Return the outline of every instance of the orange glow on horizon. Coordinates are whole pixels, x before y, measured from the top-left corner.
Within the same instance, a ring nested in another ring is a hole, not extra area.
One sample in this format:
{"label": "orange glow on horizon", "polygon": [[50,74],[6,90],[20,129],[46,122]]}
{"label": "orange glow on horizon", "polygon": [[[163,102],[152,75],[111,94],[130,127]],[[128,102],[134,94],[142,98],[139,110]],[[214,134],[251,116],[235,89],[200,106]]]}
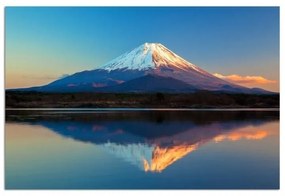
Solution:
{"label": "orange glow on horizon", "polygon": [[216,73],[212,75],[214,75],[219,78],[227,80],[240,84],[265,84],[276,83],[276,81],[274,80],[270,80],[265,78],[261,76],[242,76],[235,74],[230,75],[226,76],[218,73]]}
{"label": "orange glow on horizon", "polygon": [[273,89],[270,91],[274,91],[277,92],[279,88],[279,82],[275,80],[271,80],[266,78],[262,76],[243,76],[235,74],[229,75],[223,75],[219,73],[214,73],[213,75],[219,78],[233,83],[239,85],[251,88],[256,87],[268,89]]}

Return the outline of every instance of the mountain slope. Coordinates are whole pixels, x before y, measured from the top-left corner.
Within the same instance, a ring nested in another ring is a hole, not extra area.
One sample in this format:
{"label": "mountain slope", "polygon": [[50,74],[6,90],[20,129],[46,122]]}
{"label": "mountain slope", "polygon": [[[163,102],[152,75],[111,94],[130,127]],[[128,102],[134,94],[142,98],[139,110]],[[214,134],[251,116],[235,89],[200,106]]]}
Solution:
{"label": "mountain slope", "polygon": [[146,75],[126,82],[119,85],[109,87],[105,88],[102,88],[102,91],[111,92],[147,92],[145,91],[152,92],[193,92],[197,89],[196,88],[182,81],[169,77],[165,77],[154,75]]}
{"label": "mountain slope", "polygon": [[105,70],[99,69],[94,70],[86,71],[76,73],[72,75],[55,81],[47,85],[39,87],[24,89],[27,90],[32,90],[46,92],[89,92],[96,91],[96,89],[109,86],[114,86],[122,83],[129,80],[140,77],[144,75],[144,71],[127,70],[122,72],[120,71],[115,71],[109,72]]}

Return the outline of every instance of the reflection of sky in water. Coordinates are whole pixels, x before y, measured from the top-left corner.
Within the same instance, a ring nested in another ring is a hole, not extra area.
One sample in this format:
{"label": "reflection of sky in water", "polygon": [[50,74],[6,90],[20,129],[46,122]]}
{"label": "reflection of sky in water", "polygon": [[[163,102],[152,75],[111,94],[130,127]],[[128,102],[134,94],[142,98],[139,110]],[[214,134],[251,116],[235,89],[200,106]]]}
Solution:
{"label": "reflection of sky in water", "polygon": [[[89,141],[77,134],[88,130],[88,123],[60,123],[62,121],[38,123],[22,123],[10,122],[6,124],[6,188],[13,188],[139,188],[277,188],[279,183],[279,121],[270,121],[256,124],[248,122],[218,122],[193,126],[193,124],[183,131],[170,135],[164,135],[160,137],[143,137],[121,130],[121,132],[103,132],[107,125],[115,128],[114,124],[91,123],[94,136],[97,140],[93,141],[91,136]],[[106,140],[106,135],[117,133],[116,139],[113,135],[110,141]],[[53,129],[57,124],[61,131]],[[66,130],[72,132],[67,136]],[[150,123],[145,127],[151,127]],[[167,120],[166,124],[172,122]],[[135,142],[131,142],[133,137]]]}

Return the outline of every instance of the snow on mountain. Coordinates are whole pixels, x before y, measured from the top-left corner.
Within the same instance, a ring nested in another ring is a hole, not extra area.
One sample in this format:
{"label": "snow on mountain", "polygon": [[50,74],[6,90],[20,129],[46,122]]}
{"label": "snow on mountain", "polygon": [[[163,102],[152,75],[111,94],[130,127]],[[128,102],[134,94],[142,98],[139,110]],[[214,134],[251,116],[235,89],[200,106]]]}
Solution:
{"label": "snow on mountain", "polygon": [[198,72],[206,74],[206,72],[195,65],[185,60],[179,56],[168,49],[160,43],[145,43],[131,51],[124,54],[98,68],[110,71],[121,69],[142,70],[146,71],[147,70],[165,66],[166,67],[172,66],[182,70],[194,69]]}
{"label": "snow on mountain", "polygon": [[109,71],[113,71],[117,69],[121,69],[142,70],[147,70],[155,67],[152,60],[152,54],[153,48],[155,44],[146,44],[148,43],[141,45],[133,50],[129,52],[127,52],[120,56],[107,63],[100,67],[98,68],[101,69],[107,70]]}
{"label": "snow on mountain", "polygon": [[[98,70],[103,70],[107,71],[111,73],[115,71],[143,71],[145,75],[147,74],[158,75],[164,77],[172,78],[183,81],[190,85],[197,87],[198,89],[211,90],[221,90],[223,85],[230,85],[232,84],[213,75],[193,64],[184,59],[167,48],[163,45],[159,43],[146,43],[141,45],[133,50],[122,55],[109,62],[98,68]],[[241,86],[234,85],[232,86],[236,88]]]}

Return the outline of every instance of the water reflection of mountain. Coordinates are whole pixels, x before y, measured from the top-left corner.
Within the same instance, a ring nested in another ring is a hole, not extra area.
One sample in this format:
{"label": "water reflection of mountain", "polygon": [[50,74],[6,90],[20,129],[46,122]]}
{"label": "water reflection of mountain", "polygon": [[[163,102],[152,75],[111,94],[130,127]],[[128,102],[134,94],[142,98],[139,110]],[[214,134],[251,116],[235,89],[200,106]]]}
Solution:
{"label": "water reflection of mountain", "polygon": [[211,141],[220,141],[226,139],[236,140],[241,138],[250,139],[262,139],[268,135],[267,130],[250,129],[240,130],[246,127],[255,127],[279,119],[279,113],[270,111],[257,112],[251,111],[244,112],[242,111],[221,112],[214,111],[208,112],[204,111],[178,112],[148,112],[119,112],[87,113],[56,113],[52,112],[23,114],[7,114],[7,121],[14,121],[44,126],[61,135],[79,141],[93,143],[105,150],[117,156],[122,158],[146,171],[161,171],[179,159],[193,151],[206,142]]}

